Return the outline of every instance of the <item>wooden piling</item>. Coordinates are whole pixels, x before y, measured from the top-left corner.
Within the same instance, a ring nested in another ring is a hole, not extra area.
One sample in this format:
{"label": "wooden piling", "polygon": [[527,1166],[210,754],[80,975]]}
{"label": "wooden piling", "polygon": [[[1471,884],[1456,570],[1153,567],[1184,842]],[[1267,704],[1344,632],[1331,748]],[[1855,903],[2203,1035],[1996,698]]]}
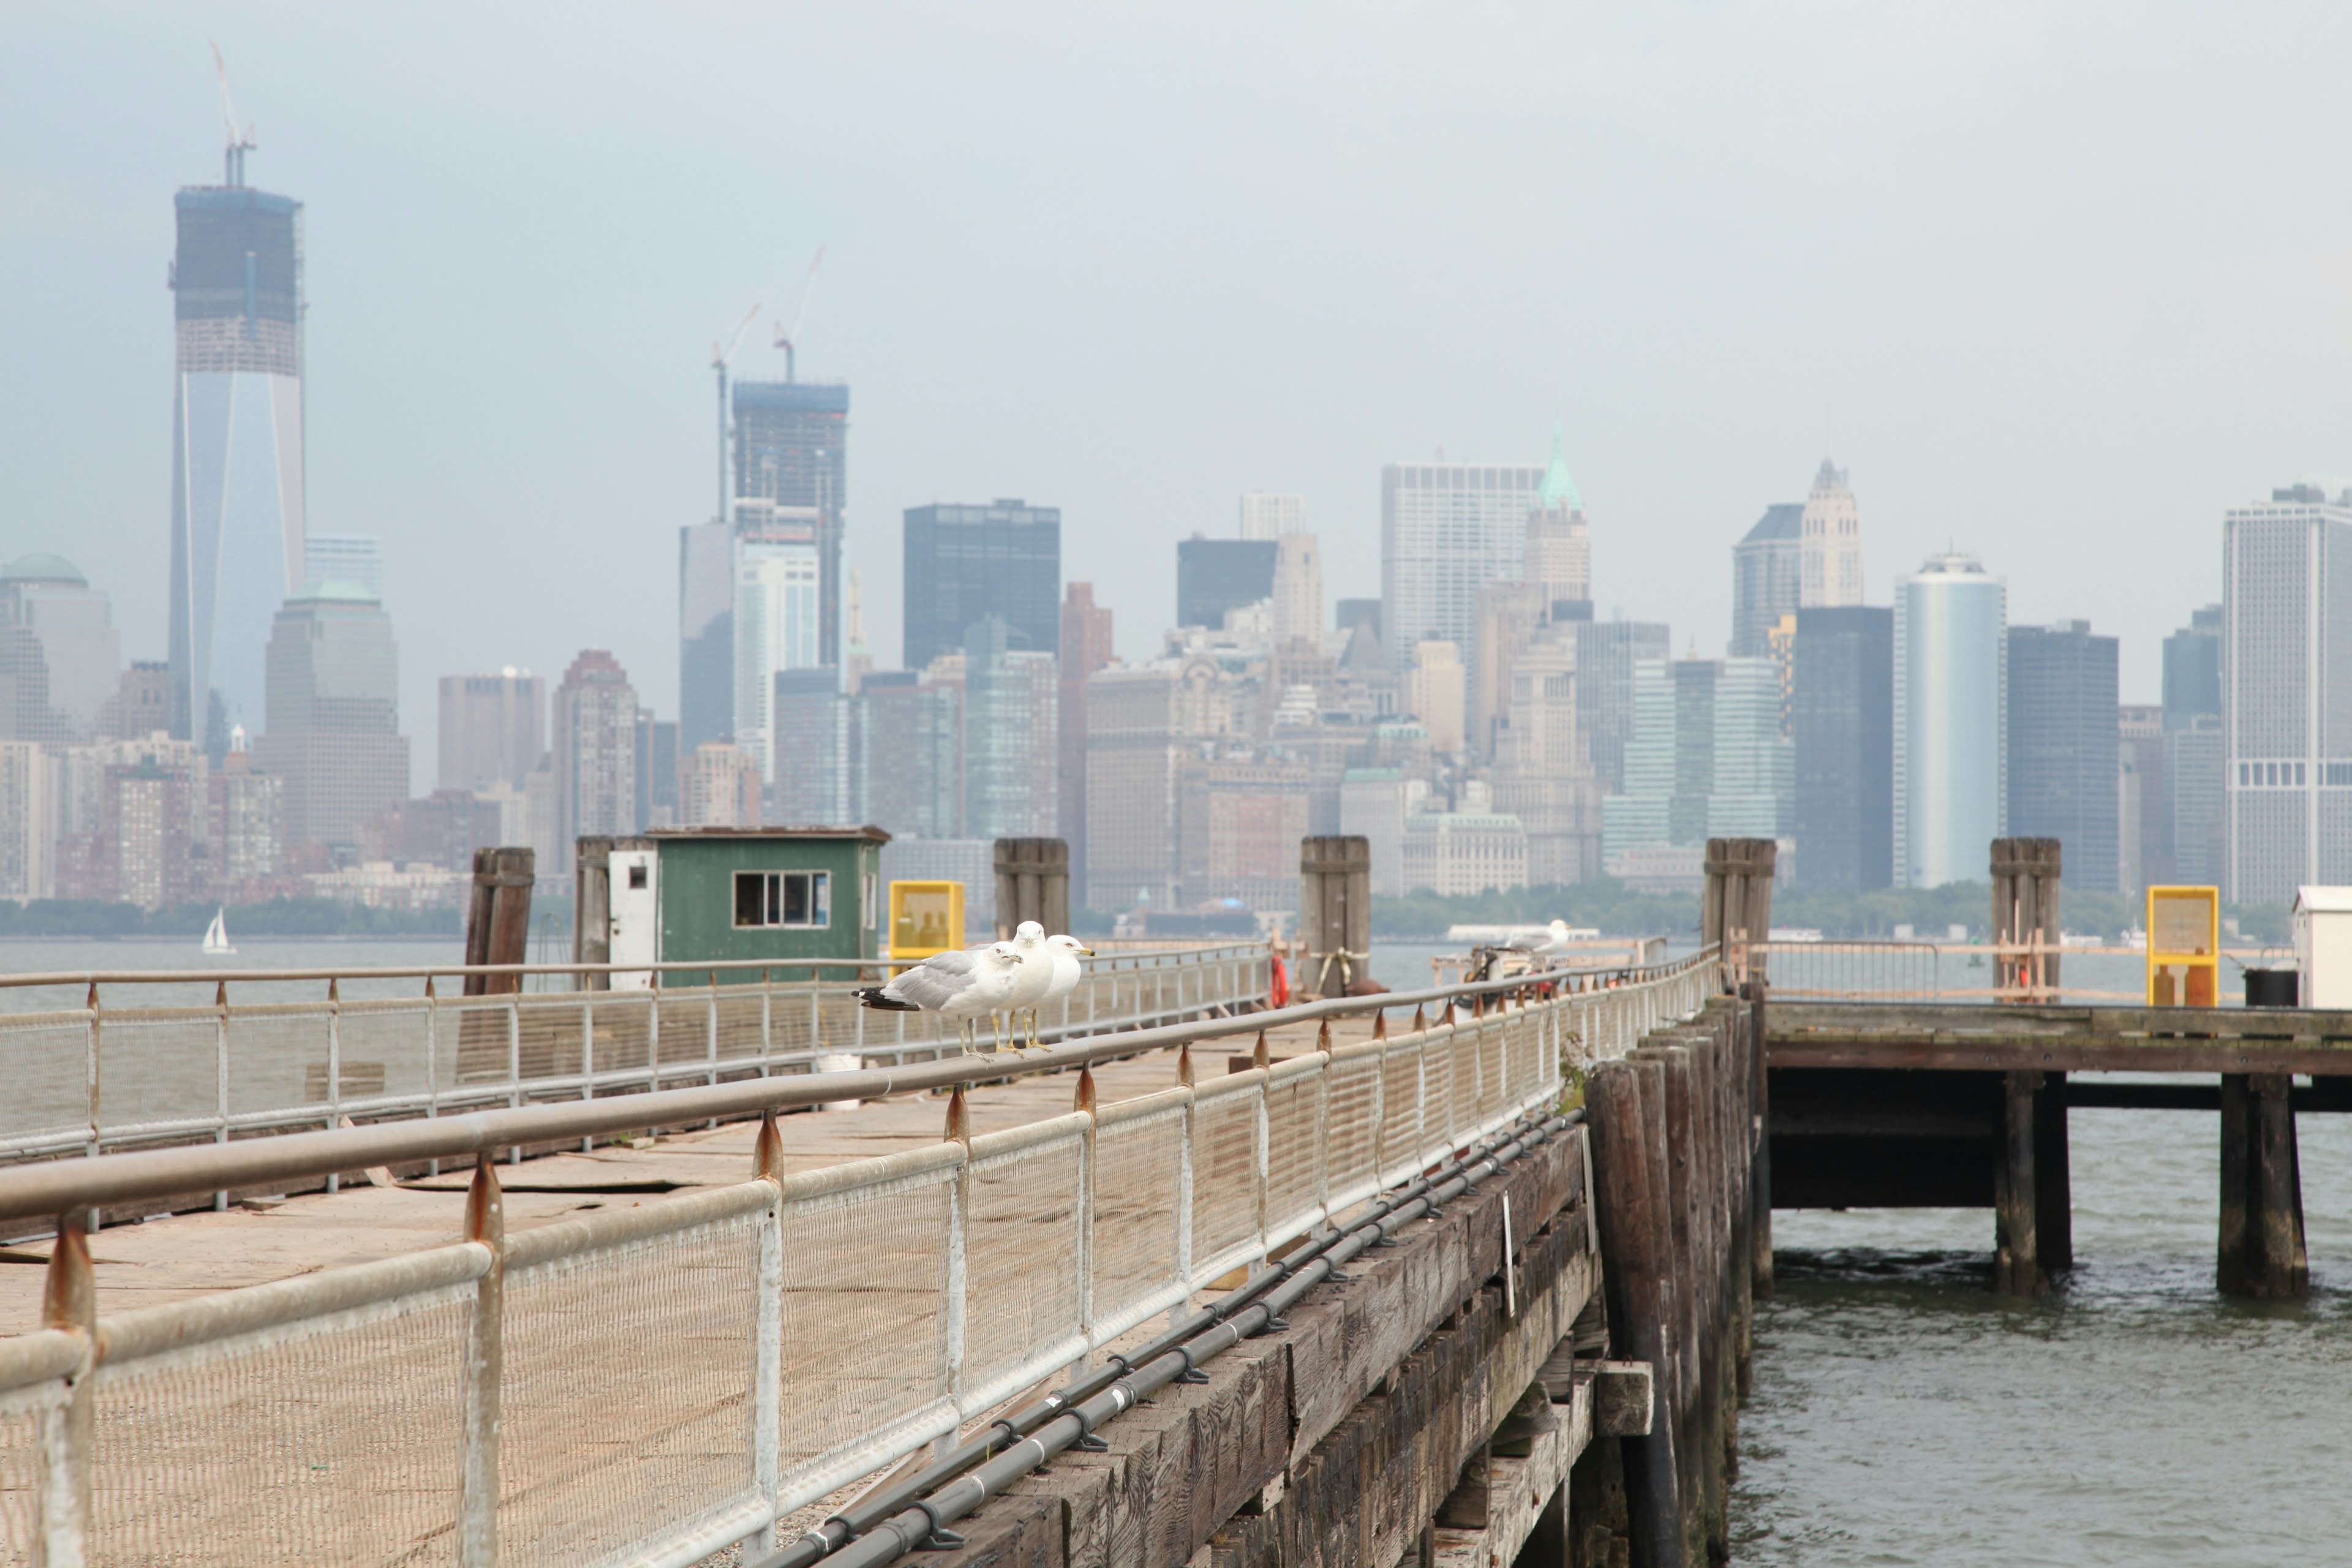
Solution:
{"label": "wooden piling", "polygon": [[1668,1316],[1671,1298],[1664,1195],[1657,1180],[1648,1094],[1663,1094],[1663,1074],[1655,1064],[1622,1060],[1599,1063],[1587,1078],[1585,1094],[1597,1189],[1596,1210],[1612,1354],[1651,1363],[1661,1408],[1647,1436],[1621,1439],[1633,1568],[1687,1568],[1675,1443],[1672,1338]]}
{"label": "wooden piling", "polygon": [[2041,1265],[2046,1276],[2071,1269],[2074,1264],[2071,1215],[2071,1156],[2069,1129],[2069,1080],[2062,1069],[2043,1072],[2043,1085],[2035,1100],[2035,1157],[2036,1233]]}
{"label": "wooden piling", "polygon": [[2044,1076],[2038,1070],[2013,1070],[2006,1073],[1995,1177],[1996,1258],[1995,1289],[1998,1294],[2019,1296],[2046,1295],[2049,1286],[2039,1251],[2035,1159],[2037,1137],[2037,1102]]}
{"label": "wooden piling", "polygon": [[2217,1287],[2223,1294],[2250,1295],[2249,1247],[2250,1180],[2255,1166],[2249,1089],[2249,1074],[2222,1074],[2221,1079],[2219,1203],[2217,1235]]}
{"label": "wooden piling", "polygon": [[1057,837],[1005,837],[993,840],[993,867],[997,941],[1010,941],[1022,921],[1037,921],[1048,935],[1067,931],[1069,913],[1069,850],[1066,841]]}

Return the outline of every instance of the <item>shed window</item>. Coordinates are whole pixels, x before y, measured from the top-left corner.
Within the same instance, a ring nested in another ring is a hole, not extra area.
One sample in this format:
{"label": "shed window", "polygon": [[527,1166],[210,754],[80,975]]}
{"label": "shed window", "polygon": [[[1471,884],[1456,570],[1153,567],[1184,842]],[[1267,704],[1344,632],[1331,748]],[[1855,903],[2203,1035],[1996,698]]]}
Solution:
{"label": "shed window", "polygon": [[734,879],[734,924],[737,929],[761,928],[827,929],[830,924],[830,875],[823,871],[757,872],[736,872]]}

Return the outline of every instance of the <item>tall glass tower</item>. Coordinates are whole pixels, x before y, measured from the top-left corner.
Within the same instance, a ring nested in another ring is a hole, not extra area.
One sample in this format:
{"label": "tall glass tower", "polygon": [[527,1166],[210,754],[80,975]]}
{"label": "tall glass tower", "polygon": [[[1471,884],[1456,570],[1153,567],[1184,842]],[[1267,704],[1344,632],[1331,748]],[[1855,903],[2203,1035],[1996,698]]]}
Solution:
{"label": "tall glass tower", "polygon": [[259,733],[265,720],[265,652],[278,606],[304,580],[303,311],[299,203],[243,184],[242,148],[232,148],[226,184],[182,188],[176,195],[177,246],[171,278],[177,334],[169,658],[173,734],[224,752],[232,725]]}
{"label": "tall glass tower", "polygon": [[2007,695],[2005,584],[1969,556],[1949,553],[1929,557],[1917,572],[1896,581],[1894,612],[1894,703],[1893,775],[1895,881],[1897,886],[1930,888],[1988,878],[1991,840],[2006,833]]}

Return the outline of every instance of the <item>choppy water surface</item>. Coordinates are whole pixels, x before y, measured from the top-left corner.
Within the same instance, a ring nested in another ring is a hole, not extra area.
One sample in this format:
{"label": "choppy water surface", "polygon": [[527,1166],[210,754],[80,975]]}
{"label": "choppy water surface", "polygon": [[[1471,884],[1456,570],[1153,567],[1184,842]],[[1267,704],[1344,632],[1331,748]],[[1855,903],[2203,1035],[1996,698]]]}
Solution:
{"label": "choppy water surface", "polygon": [[1990,1296],[1990,1211],[1784,1212],[1774,1216],[1779,1295],[1758,1312],[1754,1398],[1742,1415],[1742,1461],[1734,1503],[1734,1562],[1744,1564],[2197,1564],[2204,1568],[2352,1561],[2352,1117],[2308,1114],[2298,1118],[2314,1293],[2306,1303],[2273,1304],[2225,1300],[2213,1289],[2218,1119],[2210,1113],[2080,1110],[2071,1114],[2076,1270],[2053,1299],[2021,1304]]}

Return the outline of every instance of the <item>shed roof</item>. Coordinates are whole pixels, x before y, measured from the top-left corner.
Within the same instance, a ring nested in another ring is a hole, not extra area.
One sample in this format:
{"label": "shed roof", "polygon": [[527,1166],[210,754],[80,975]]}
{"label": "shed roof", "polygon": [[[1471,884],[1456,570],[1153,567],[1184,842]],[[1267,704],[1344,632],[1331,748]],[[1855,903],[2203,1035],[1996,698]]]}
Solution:
{"label": "shed roof", "polygon": [[2295,902],[2296,910],[2323,913],[2352,913],[2352,887],[2339,886],[2304,886],[2298,888]]}
{"label": "shed roof", "polygon": [[804,825],[801,826],[675,826],[652,828],[646,836],[657,840],[710,838],[833,838],[854,837],[878,845],[889,843],[891,835],[874,825]]}

